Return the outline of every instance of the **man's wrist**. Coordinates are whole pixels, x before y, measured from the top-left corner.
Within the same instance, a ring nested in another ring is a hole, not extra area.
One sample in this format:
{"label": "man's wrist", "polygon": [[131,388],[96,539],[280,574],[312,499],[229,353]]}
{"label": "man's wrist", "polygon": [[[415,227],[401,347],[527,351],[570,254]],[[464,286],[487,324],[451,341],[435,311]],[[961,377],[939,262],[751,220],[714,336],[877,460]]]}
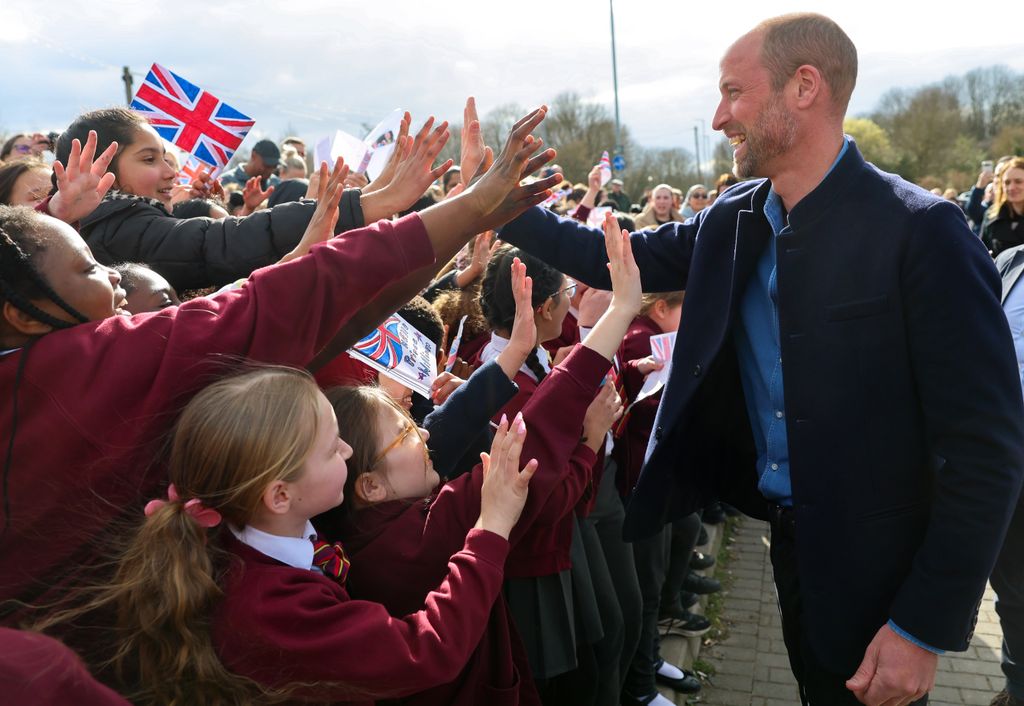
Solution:
{"label": "man's wrist", "polygon": [[933,654],[938,655],[945,654],[945,650],[928,645],[904,630],[897,625],[890,618],[887,625],[896,635],[916,646]]}

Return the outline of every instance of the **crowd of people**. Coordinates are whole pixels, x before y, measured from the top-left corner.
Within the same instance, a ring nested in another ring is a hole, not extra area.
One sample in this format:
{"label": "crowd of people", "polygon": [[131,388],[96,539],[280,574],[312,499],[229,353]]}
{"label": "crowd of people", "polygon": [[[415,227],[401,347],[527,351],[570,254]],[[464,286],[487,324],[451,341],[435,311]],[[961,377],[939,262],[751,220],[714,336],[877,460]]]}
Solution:
{"label": "crowd of people", "polygon": [[[255,142],[247,159],[215,178],[204,169],[182,184],[180,161],[145,120],[124,107],[88,110],[58,135],[14,134],[0,152],[0,423],[4,436],[0,554],[0,678],[12,703],[166,703],[668,704],[659,688],[695,694],[701,681],[659,653],[665,635],[702,636],[711,626],[693,605],[715,591],[705,527],[742,512],[771,521],[773,562],[786,640],[802,703],[925,704],[939,653],[966,647],[988,575],[1000,596],[1007,688],[992,703],[1022,704],[1022,512],[1014,512],[1024,472],[1024,298],[1013,287],[1024,268],[1024,157],[1007,156],[984,170],[957,212],[944,200],[867,166],[840,126],[856,73],[856,50],[834,22],[811,14],[770,19],[733,44],[722,63],[722,100],[714,123],[736,148],[736,167],[712,186],[658,184],[635,201],[597,165],[577,184],[555,162],[556,152],[535,135],[548,110],[541,106],[515,123],[504,145],[484,145],[473,99],[467,100],[459,164],[438,160],[450,130],[430,117],[415,133],[406,113],[386,167],[372,180],[343,162],[313,164],[300,137]],[[395,313],[435,344],[438,370],[427,397],[345,352]],[[670,356],[652,342],[675,333]]]}

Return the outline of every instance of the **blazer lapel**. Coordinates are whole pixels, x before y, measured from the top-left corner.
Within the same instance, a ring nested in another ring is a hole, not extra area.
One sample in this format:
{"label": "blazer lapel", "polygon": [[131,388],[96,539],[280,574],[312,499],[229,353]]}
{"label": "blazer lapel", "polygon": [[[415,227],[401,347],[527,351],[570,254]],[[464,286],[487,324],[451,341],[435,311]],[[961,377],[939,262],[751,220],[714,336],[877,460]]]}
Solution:
{"label": "blazer lapel", "polygon": [[1010,267],[1002,278],[1002,282],[1001,303],[1005,303],[1006,298],[1024,269],[1024,251],[1014,253],[1013,261]]}

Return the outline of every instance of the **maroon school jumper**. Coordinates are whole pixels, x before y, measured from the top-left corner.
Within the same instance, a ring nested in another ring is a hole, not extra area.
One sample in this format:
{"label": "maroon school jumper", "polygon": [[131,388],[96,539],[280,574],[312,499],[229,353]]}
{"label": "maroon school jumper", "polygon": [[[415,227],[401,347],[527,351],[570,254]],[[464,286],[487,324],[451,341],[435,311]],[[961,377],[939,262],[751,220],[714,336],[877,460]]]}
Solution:
{"label": "maroon school jumper", "polygon": [[[482,470],[479,464],[471,471],[442,486],[432,503],[397,501],[371,506],[356,513],[344,542],[353,559],[349,579],[354,595],[382,602],[394,616],[419,609],[428,590],[442,576],[447,557],[459,547],[460,539],[479,517]],[[514,553],[517,543],[544,535],[571,511],[584,486],[595,455],[578,441],[584,415],[610,362],[604,356],[578,344],[564,361],[549,374],[522,410],[529,430],[521,456],[522,464],[535,457],[540,465],[531,482],[527,504],[510,537]],[[407,704],[446,706],[510,706],[540,703],[529,672],[529,663],[504,600],[495,603],[482,641],[457,680],[402,701]]]}
{"label": "maroon school jumper", "polygon": [[418,611],[402,618],[392,617],[380,603],[350,599],[344,587],[319,572],[287,566],[238,541],[225,530],[221,535],[226,548],[242,560],[233,563],[223,582],[225,594],[212,619],[212,633],[216,652],[226,668],[268,687],[282,687],[291,682],[321,683],[293,694],[295,702],[374,704],[376,698],[401,696],[421,691],[455,679],[477,646],[503,582],[503,566],[510,544],[502,537],[486,530],[474,529],[465,534],[437,573],[440,577]]}
{"label": "maroon school jumper", "polygon": [[0,684],[3,688],[2,702],[7,706],[64,706],[71,703],[77,706],[129,706],[129,702],[114,691],[95,680],[75,653],[55,639],[38,633],[0,628]]}
{"label": "maroon school jumper", "polygon": [[[627,498],[637,483],[658,408],[660,397],[659,393],[648,397],[632,407],[620,425],[613,452],[618,467],[616,481],[620,496]],[[664,333],[654,321],[647,316],[641,315],[632,320],[617,354],[621,368],[621,385],[624,390],[623,401],[627,409],[636,398],[644,383],[645,376],[638,370],[637,363],[651,354],[650,336]]]}
{"label": "maroon school jumper", "polygon": [[[348,319],[392,281],[433,262],[433,252],[421,220],[413,214],[400,220],[349,231],[313,248],[308,256],[255,271],[244,287],[209,298],[201,298],[158,312],[85,323],[44,335],[28,347],[0,356],[0,428],[5,449],[13,434],[13,450],[0,517],[0,598],[54,603],[76,584],[103,581],[107,573],[94,574],[97,562],[109,562],[110,549],[103,535],[136,525],[147,500],[165,495],[166,469],[153,460],[177,413],[202,386],[227,372],[239,358],[292,366],[305,366]],[[15,399],[17,403],[17,426],[11,419]],[[3,620],[9,625],[20,617],[8,615]]]}

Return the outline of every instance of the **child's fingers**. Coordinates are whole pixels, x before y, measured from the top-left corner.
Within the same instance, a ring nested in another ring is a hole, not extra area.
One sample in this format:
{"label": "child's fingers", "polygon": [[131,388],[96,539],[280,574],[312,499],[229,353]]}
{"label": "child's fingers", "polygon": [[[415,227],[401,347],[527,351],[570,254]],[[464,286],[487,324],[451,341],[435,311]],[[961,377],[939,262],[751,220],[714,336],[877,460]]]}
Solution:
{"label": "child's fingers", "polygon": [[100,177],[107,173],[107,170],[118,149],[118,143],[114,140],[94,162],[92,169],[93,175]]}
{"label": "child's fingers", "polygon": [[485,482],[489,474],[491,458],[489,454],[485,452],[480,453],[482,475]]}
{"label": "child's fingers", "polygon": [[81,143],[77,138],[72,141],[72,145],[68,160],[66,167],[67,175],[69,181],[73,181],[78,178],[81,152]]}
{"label": "child's fingers", "polygon": [[85,144],[83,148],[80,163],[81,171],[87,172],[91,171],[92,162],[94,157],[98,138],[95,130],[90,130]]}
{"label": "child's fingers", "polygon": [[518,474],[516,480],[516,485],[519,489],[526,490],[529,484],[539,467],[539,462],[535,459],[531,459]]}

